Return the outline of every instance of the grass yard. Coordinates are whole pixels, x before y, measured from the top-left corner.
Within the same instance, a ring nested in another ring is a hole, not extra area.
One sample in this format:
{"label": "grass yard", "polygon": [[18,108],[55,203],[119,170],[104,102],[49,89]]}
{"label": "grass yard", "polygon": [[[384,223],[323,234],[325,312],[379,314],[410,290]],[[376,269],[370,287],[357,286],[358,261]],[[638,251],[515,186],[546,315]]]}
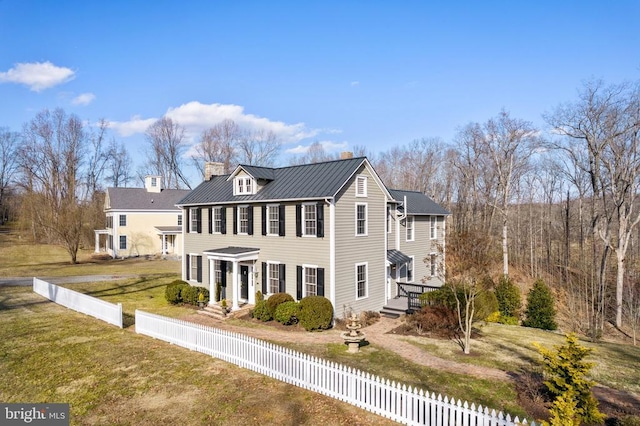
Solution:
{"label": "grass yard", "polygon": [[[0,400],[4,402],[66,402],[71,404],[71,423],[77,425],[161,425],[170,424],[201,425],[276,424],[280,425],[325,424],[384,425],[393,423],[344,403],[306,391],[231,365],[207,356],[135,334],[132,328],[122,330],[52,303],[33,293],[29,287],[1,287],[0,292],[0,374]],[[132,283],[128,289],[150,285],[153,293],[158,291],[152,280],[145,283]],[[156,296],[143,303],[149,308],[156,304]],[[143,295],[145,291],[131,292],[127,295]]]}

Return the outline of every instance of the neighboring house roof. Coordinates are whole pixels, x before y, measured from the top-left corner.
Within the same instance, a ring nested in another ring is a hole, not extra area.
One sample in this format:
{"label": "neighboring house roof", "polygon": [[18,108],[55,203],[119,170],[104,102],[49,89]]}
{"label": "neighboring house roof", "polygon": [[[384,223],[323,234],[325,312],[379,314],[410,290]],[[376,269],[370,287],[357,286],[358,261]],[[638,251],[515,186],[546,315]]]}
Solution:
{"label": "neighboring house roof", "polygon": [[[295,200],[331,198],[335,197],[347,182],[359,169],[364,164],[369,164],[365,157],[278,168],[269,168],[241,165],[230,175],[212,177],[211,180],[203,182],[180,201],[178,205],[190,205],[255,201]],[[257,179],[263,179],[268,180],[255,195],[233,196],[233,176],[241,169]]]}
{"label": "neighboring house roof", "polygon": [[160,192],[150,192],[143,188],[125,188],[117,187],[117,188],[107,188],[108,205],[107,210],[180,210],[176,207],[176,203],[190,192],[189,190],[165,189]]}
{"label": "neighboring house roof", "polygon": [[423,193],[416,191],[396,190],[390,189],[389,191],[395,200],[400,203],[399,209],[404,210],[406,206],[402,206],[405,195],[407,202],[407,209],[406,214],[413,215],[448,215],[452,214]]}

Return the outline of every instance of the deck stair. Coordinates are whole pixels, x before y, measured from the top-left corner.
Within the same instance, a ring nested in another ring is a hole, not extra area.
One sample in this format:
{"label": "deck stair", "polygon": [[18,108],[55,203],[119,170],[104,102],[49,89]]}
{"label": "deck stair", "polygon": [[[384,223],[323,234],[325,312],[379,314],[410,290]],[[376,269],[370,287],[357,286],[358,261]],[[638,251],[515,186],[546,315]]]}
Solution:
{"label": "deck stair", "polygon": [[382,309],[380,312],[381,315],[392,318],[397,318],[404,315],[408,312],[408,301],[407,297],[399,296],[388,300],[386,305]]}

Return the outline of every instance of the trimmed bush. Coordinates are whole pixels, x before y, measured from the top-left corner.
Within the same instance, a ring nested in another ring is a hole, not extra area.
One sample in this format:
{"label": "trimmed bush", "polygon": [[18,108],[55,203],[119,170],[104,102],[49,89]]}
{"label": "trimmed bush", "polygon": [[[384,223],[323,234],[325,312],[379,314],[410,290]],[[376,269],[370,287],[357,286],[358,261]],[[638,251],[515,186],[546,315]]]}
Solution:
{"label": "trimmed bush", "polygon": [[169,303],[174,304],[178,304],[182,302],[182,293],[183,289],[191,287],[187,282],[180,280],[175,280],[166,286],[165,291],[165,298]]}
{"label": "trimmed bush", "polygon": [[273,317],[270,313],[266,305],[266,300],[257,300],[254,308],[251,314],[253,318],[257,319],[264,322],[269,321],[273,319]]}
{"label": "trimmed bush", "polygon": [[275,311],[278,305],[285,302],[290,301],[294,301],[293,297],[287,293],[275,293],[270,296],[265,300],[267,308],[271,317],[274,318],[275,316]]}
{"label": "trimmed bush", "polygon": [[294,301],[286,301],[281,303],[276,307],[274,315],[274,319],[284,325],[290,325],[298,323],[298,318],[299,304]]}
{"label": "trimmed bush", "polygon": [[330,301],[326,298],[322,296],[307,296],[302,299],[299,304],[299,323],[308,331],[330,329],[333,317],[333,307]]}
{"label": "trimmed bush", "polygon": [[503,275],[500,279],[495,289],[495,294],[498,304],[498,308],[503,318],[513,317],[517,319],[519,318],[522,304],[520,289],[513,283],[509,277]]}
{"label": "trimmed bush", "polygon": [[197,304],[198,294],[198,290],[195,286],[191,286],[184,288],[181,290],[181,294],[182,302],[188,304],[194,305]]}
{"label": "trimmed bush", "polygon": [[523,326],[548,330],[556,330],[557,326],[555,319],[556,312],[555,312],[553,295],[548,286],[540,279],[535,282],[533,287],[529,292],[527,298],[527,305],[525,313],[526,319],[522,322]]}

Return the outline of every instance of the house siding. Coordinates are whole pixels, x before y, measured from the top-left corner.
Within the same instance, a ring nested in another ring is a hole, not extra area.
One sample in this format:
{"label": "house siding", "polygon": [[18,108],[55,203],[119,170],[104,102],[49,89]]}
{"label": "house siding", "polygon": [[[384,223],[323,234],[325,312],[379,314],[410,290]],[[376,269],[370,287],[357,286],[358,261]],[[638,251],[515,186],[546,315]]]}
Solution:
{"label": "house siding", "polygon": [[[329,257],[329,239],[326,230],[329,221],[325,212],[325,237],[296,237],[296,203],[288,202],[278,204],[285,205],[285,236],[262,235],[261,231],[262,213],[262,205],[274,205],[279,203],[253,203],[253,235],[233,234],[233,205],[226,205],[226,212],[227,234],[208,234],[209,206],[202,206],[202,233],[188,233],[185,244],[185,252],[203,255],[203,268],[202,281],[201,285],[211,289],[209,264],[203,252],[207,250],[224,248],[230,246],[252,248],[256,248],[260,250],[257,261],[254,266],[254,291],[261,290],[262,276],[261,262],[278,262],[286,265],[285,291],[295,298],[297,285],[296,278],[296,265],[314,265],[328,272],[330,266]],[[228,270],[226,298],[232,298],[231,271]],[[318,201],[325,205],[325,210],[329,209],[324,201]],[[183,277],[186,277],[186,268],[183,272]],[[237,205],[248,205],[241,203]]]}
{"label": "house siding", "polygon": [[[106,213],[106,217],[113,216],[113,228],[108,228],[113,236],[114,246],[111,250],[107,250],[110,255],[119,257],[142,256],[162,253],[162,238],[155,228],[158,226],[177,226],[178,222],[178,216],[182,212],[126,211],[110,211]],[[174,246],[169,248],[169,253],[180,254],[182,251],[182,235],[176,235]],[[127,236],[127,250],[120,250],[118,241],[120,236]],[[126,225],[122,227],[119,223],[119,218],[122,214],[126,216]]]}
{"label": "house siding", "polygon": [[[406,255],[414,257],[414,269],[412,282],[419,284],[424,284],[436,286],[442,285],[442,280],[438,277],[430,277],[430,265],[428,257],[432,253],[436,253],[441,261],[440,246],[444,240],[444,216],[437,216],[437,238],[432,240],[430,236],[431,216],[424,216],[413,216],[414,220],[414,241],[406,241],[406,222],[402,220],[399,227],[400,237],[399,250]],[[398,281],[403,282],[407,282],[406,276],[399,276]]]}
{"label": "house siding", "polygon": [[[338,317],[342,316],[350,310],[357,312],[370,310],[377,311],[385,304],[386,258],[386,206],[387,200],[383,191],[377,184],[369,169],[363,166],[358,172],[348,183],[336,199],[335,211],[335,310]],[[358,299],[356,292],[356,264],[367,263],[368,275],[368,295],[364,298]],[[368,232],[366,236],[356,236],[356,219],[355,206],[360,203],[367,203],[367,222]],[[357,197],[355,181],[358,175],[367,177],[367,197]]]}

